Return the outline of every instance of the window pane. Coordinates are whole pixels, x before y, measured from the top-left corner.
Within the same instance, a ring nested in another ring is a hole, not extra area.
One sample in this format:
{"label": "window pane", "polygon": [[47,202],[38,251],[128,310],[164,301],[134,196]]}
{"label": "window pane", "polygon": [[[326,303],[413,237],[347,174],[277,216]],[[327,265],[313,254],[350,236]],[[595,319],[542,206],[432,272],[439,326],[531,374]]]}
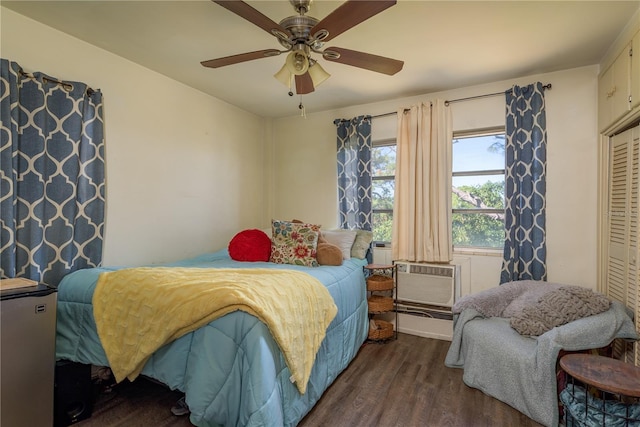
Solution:
{"label": "window pane", "polygon": [[380,176],[395,176],[396,154],[396,148],[395,144],[390,146],[374,146],[371,151],[372,177]]}
{"label": "window pane", "polygon": [[481,209],[504,209],[504,175],[482,175],[478,176],[452,177],[452,209],[472,209],[476,208]]}
{"label": "window pane", "polygon": [[504,244],[505,235],[503,214],[463,213],[454,213],[452,216],[453,246],[485,247],[492,248],[502,248]]}
{"label": "window pane", "polygon": [[391,242],[392,218],[392,212],[380,212],[380,210],[392,210],[394,202],[396,154],[396,144],[390,145],[374,145],[371,152],[371,161],[373,181],[372,182],[372,207],[373,211],[372,218],[373,240],[379,242]]}
{"label": "window pane", "polygon": [[393,209],[395,181],[392,179],[374,179],[372,182],[372,209]]}
{"label": "window pane", "polygon": [[[473,135],[454,138],[452,146],[453,153],[452,202],[452,238],[454,246],[461,247],[492,248],[501,249],[504,243],[504,208],[505,180],[504,173],[495,174],[496,171],[503,171],[505,167],[505,156],[504,149],[505,139],[504,132],[496,135]],[[461,212],[456,210],[472,210]]]}
{"label": "window pane", "polygon": [[373,240],[379,242],[391,242],[392,224],[392,213],[385,213],[373,212],[372,216],[373,236]]}
{"label": "window pane", "polygon": [[496,170],[505,168],[504,145],[505,139],[503,134],[498,135],[480,136],[473,137],[457,138],[453,138],[453,159],[452,168],[453,172]]}

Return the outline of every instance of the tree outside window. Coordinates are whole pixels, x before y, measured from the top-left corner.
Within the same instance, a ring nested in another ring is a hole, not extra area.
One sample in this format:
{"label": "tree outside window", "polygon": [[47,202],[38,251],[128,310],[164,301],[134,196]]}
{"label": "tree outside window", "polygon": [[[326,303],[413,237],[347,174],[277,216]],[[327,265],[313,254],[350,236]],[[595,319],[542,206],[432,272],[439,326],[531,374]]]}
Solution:
{"label": "tree outside window", "polygon": [[373,238],[375,242],[384,243],[389,243],[391,240],[395,184],[396,148],[396,140],[386,140],[388,141],[374,142],[371,153],[372,171],[372,206]]}
{"label": "tree outside window", "polygon": [[453,142],[452,189],[452,238],[454,247],[495,248],[501,248],[504,243],[504,176],[505,172],[504,141],[504,130],[494,130],[481,133],[455,137]]}

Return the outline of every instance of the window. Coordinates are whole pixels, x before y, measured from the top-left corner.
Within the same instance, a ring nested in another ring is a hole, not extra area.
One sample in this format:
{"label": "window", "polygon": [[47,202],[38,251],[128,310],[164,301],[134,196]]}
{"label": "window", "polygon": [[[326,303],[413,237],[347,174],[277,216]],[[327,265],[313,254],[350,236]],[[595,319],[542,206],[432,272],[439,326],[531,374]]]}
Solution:
{"label": "window", "polygon": [[497,249],[503,247],[505,238],[504,223],[505,161],[505,138],[504,129],[491,129],[489,130],[460,133],[454,133],[453,144],[452,185],[452,239],[454,247],[492,248]]}
{"label": "window", "polygon": [[371,153],[372,177],[372,217],[373,239],[376,242],[390,243],[391,239],[393,214],[395,182],[396,148],[396,139],[374,142]]}

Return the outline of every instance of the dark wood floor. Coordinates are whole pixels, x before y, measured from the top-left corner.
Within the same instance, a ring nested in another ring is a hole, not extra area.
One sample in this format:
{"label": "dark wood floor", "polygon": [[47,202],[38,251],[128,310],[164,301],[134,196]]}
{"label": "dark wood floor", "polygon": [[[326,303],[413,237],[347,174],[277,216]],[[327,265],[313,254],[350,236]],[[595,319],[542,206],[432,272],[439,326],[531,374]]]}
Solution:
{"label": "dark wood floor", "polygon": [[[540,425],[509,406],[465,385],[462,380],[462,370],[444,367],[444,360],[450,342],[400,334],[398,340],[382,344],[367,344],[363,346],[355,359],[327,391],[315,407],[300,423],[299,427],[334,426],[391,427],[395,426],[464,427],[499,427],[503,426],[536,427]],[[170,408],[181,395],[142,378],[136,382],[118,385],[110,395],[101,395],[94,407],[93,417],[75,425],[80,427],[99,426],[163,426],[174,427],[191,426],[187,416],[179,417],[171,415]]]}

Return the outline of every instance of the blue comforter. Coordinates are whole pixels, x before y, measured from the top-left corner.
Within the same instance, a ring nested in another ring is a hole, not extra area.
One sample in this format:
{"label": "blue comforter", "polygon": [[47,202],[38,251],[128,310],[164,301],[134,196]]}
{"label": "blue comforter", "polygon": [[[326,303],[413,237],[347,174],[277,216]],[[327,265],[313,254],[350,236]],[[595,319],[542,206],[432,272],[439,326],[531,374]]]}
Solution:
{"label": "blue comforter", "polygon": [[[258,262],[237,262],[230,259],[226,249],[164,266],[215,268],[284,268],[304,271],[320,280],[328,289],[338,308],[338,314],[329,327],[316,359],[305,394],[301,395],[290,379],[291,374],[282,354],[266,326],[255,317],[240,311],[228,314],[191,333],[187,334],[158,350],[145,365],[142,374],[160,381],[171,388],[183,391],[191,413],[190,421],[197,426],[295,426],[320,398],[323,392],[349,364],[366,338],[368,328],[365,284],[362,268],[366,260],[355,259],[344,261],[342,266],[323,266],[314,268]],[[77,271],[66,276],[59,285],[56,351],[58,359],[102,366],[109,366],[97,334],[91,303],[98,274],[119,268],[102,267]]]}

